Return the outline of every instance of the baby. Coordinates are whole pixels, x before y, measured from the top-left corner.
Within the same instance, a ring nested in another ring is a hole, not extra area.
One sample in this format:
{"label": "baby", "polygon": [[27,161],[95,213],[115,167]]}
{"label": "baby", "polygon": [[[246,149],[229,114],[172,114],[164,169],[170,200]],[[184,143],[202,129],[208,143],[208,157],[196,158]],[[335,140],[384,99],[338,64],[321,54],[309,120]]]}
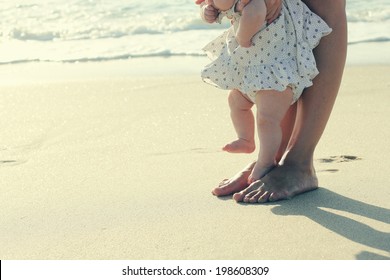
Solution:
{"label": "baby", "polygon": [[205,11],[201,14],[206,22],[207,18],[203,16],[207,12],[212,18],[212,15],[215,15],[216,21],[220,23],[222,18],[230,11],[233,13],[228,17],[233,20],[233,14],[236,10],[236,6],[240,5],[242,10],[240,19],[236,33],[236,39],[239,44],[243,47],[251,47],[251,39],[260,29],[264,25],[265,21],[266,13],[266,7],[264,1],[259,1],[243,0],[239,1],[231,0],[206,0],[202,6]]}
{"label": "baby", "polygon": [[[315,14],[300,0],[284,0],[280,16],[268,26],[265,22],[266,14],[266,6],[264,0],[206,0],[202,7],[203,14],[209,19],[215,14],[215,21],[220,22],[224,16],[228,18],[234,23],[228,30],[207,45],[204,50],[212,62],[203,69],[201,76],[204,81],[220,88],[231,90],[228,98],[232,121],[237,134],[237,139],[224,146],[223,150],[233,153],[252,153],[255,149],[254,133],[255,129],[255,118],[251,109],[255,103],[257,108],[256,121],[260,146],[257,162],[249,178],[249,184],[261,178],[277,165],[277,155],[282,143],[282,132],[281,123],[291,105],[296,102],[305,88],[312,85],[312,80],[318,73],[312,51],[317,45],[322,37],[330,33],[331,29],[319,16]],[[236,5],[245,5],[241,12],[237,12]]]}

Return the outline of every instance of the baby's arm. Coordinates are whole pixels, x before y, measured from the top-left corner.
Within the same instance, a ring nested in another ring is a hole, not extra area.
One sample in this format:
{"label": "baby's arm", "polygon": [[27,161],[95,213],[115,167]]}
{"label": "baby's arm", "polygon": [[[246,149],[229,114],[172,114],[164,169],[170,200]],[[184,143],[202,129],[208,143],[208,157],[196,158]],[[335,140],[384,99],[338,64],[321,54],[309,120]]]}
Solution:
{"label": "baby's arm", "polygon": [[264,0],[252,0],[243,8],[241,17],[239,21],[239,25],[236,34],[236,39],[240,46],[245,47],[250,47],[252,43],[251,40],[253,36],[257,33],[264,24],[266,19],[266,14],[267,12],[265,2]]}

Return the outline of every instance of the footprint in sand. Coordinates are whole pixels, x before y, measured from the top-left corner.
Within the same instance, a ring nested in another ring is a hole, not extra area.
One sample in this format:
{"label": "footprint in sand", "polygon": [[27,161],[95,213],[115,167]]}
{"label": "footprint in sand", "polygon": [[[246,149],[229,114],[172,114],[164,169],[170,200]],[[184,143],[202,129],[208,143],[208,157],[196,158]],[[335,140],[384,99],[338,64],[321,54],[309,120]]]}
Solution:
{"label": "footprint in sand", "polygon": [[19,160],[0,160],[0,167],[11,166],[19,165],[24,163],[27,161]]}
{"label": "footprint in sand", "polygon": [[349,162],[359,160],[361,160],[362,159],[356,156],[346,155],[341,155],[339,156],[331,156],[327,158],[318,159],[319,162],[324,163],[336,163]]}
{"label": "footprint in sand", "polygon": [[35,152],[41,148],[43,142],[44,141],[39,139],[34,141],[30,143],[15,146],[11,147],[0,147],[0,167],[6,167],[20,165],[26,163],[28,160],[27,156],[32,153]]}
{"label": "footprint in sand", "polygon": [[[350,162],[358,160],[361,160],[362,158],[356,156],[346,155],[342,155],[338,156],[331,156],[327,158],[323,158],[316,160],[319,161],[321,163],[339,163]],[[323,169],[321,170],[316,171],[319,172],[325,172],[334,173],[339,171],[339,169]]]}

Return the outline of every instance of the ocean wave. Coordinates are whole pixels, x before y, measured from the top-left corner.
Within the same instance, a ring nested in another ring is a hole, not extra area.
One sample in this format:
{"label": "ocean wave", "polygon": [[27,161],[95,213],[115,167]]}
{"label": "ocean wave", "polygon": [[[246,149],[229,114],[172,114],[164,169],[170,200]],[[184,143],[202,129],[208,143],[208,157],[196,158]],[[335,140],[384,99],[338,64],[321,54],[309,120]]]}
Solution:
{"label": "ocean wave", "polygon": [[[62,62],[66,63],[107,61],[143,57],[153,57],[190,56],[205,56],[201,48],[220,34],[220,30],[206,31],[193,30],[168,34],[144,35],[146,34],[125,36],[114,38],[86,39],[85,40],[63,41],[58,40],[50,42],[42,41],[17,41],[3,42],[0,46],[0,65],[33,62]],[[390,42],[390,36],[373,35],[369,37],[354,36],[348,45],[369,44],[376,43],[380,44]]]}
{"label": "ocean wave", "polygon": [[366,43],[377,43],[390,42],[390,37],[378,37],[376,38],[365,39],[361,40],[353,41],[348,42],[348,45],[352,45]]}
{"label": "ocean wave", "polygon": [[109,56],[84,57],[77,58],[61,59],[41,59],[37,58],[29,59],[18,59],[6,61],[0,61],[0,65],[12,65],[16,64],[44,62],[65,63],[79,63],[98,62],[113,61],[120,60],[124,60],[138,58],[163,57],[186,57],[184,56],[191,57],[201,57],[205,56],[204,54],[195,52],[196,53],[173,53],[168,50],[154,53],[136,54],[128,54]]}
{"label": "ocean wave", "polygon": [[359,11],[347,12],[347,16],[348,22],[352,22],[355,23],[360,22],[364,23],[377,22],[381,22],[390,21],[390,8],[386,8],[388,9],[376,10],[367,10]]}
{"label": "ocean wave", "polygon": [[[17,2],[0,0],[2,7],[0,11],[0,64],[11,64],[42,61],[47,62],[84,62],[118,60],[138,57],[165,56],[198,56],[203,55],[201,48],[230,25],[227,19],[223,24],[206,24],[200,19],[198,9],[191,0],[171,0],[166,3],[156,0],[138,0],[124,1],[58,0],[24,0],[22,5]],[[354,45],[374,42],[381,43],[390,42],[390,9],[389,0],[377,0],[375,4],[360,0],[349,0],[347,6],[349,37],[349,44]]]}
{"label": "ocean wave", "polygon": [[20,29],[12,29],[8,31],[0,33],[0,37],[7,38],[8,40],[12,40],[29,41],[33,40],[36,41],[52,41],[56,39],[58,39],[62,36],[57,32],[32,32],[28,30]]}
{"label": "ocean wave", "polygon": [[136,24],[118,24],[108,22],[97,25],[88,24],[88,25],[75,25],[63,28],[59,26],[54,27],[46,26],[42,28],[38,25],[34,27],[18,26],[0,29],[0,39],[5,40],[32,41],[42,41],[42,42],[58,40],[66,41],[95,39],[116,38],[133,35],[146,35],[171,34],[177,32],[197,30],[221,30],[226,28],[229,26],[216,24],[212,25],[203,23],[200,19],[190,19],[178,19],[175,21],[163,20],[158,24],[147,22],[139,22]]}

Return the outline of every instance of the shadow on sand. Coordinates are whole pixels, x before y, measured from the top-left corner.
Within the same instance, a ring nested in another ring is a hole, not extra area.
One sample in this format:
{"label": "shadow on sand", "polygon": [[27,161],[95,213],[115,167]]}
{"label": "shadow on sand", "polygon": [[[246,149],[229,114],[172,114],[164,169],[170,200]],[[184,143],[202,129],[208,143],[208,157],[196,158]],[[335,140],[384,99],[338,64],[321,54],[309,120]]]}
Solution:
{"label": "shadow on sand", "polygon": [[329,190],[320,187],[318,190],[295,197],[292,201],[288,200],[275,203],[276,207],[271,210],[275,215],[297,215],[306,217],[328,229],[352,241],[377,249],[387,252],[387,256],[378,255],[378,254],[364,251],[356,255],[356,259],[390,259],[390,233],[379,231],[363,223],[344,216],[327,211],[322,208],[332,209],[357,215],[382,222],[390,226],[390,209],[375,206],[343,196]]}

